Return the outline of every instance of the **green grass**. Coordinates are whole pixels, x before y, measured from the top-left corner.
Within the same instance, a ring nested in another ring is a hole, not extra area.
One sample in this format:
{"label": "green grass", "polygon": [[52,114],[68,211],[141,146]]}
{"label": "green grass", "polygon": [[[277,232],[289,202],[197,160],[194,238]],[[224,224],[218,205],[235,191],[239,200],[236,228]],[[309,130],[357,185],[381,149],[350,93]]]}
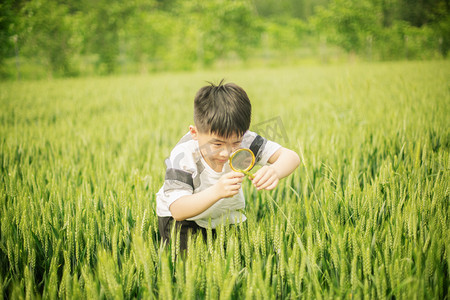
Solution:
{"label": "green grass", "polygon": [[[450,62],[436,61],[265,69],[157,74],[151,76],[75,79],[0,83],[0,275],[1,297],[12,298],[188,298],[358,298],[390,299],[433,298],[448,299],[450,260],[449,178],[450,164]],[[253,126],[277,116],[282,120],[287,139],[274,139],[302,156],[302,165],[273,191],[258,192],[246,182],[245,186],[247,222],[238,226],[217,228],[217,239],[204,242],[197,235],[190,240],[186,259],[182,259],[172,243],[162,250],[155,212],[155,194],[164,180],[164,159],[192,122],[192,108],[195,92],[208,81],[218,82],[223,77],[242,86],[248,93],[253,105]]]}

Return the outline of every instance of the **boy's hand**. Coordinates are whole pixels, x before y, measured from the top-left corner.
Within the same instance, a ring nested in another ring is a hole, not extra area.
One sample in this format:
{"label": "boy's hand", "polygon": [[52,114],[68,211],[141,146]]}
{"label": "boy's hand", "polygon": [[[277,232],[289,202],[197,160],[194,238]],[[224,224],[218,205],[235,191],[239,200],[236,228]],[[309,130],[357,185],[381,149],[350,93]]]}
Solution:
{"label": "boy's hand", "polygon": [[227,198],[236,195],[241,187],[241,184],[245,175],[239,172],[230,172],[228,173],[223,175],[215,185],[214,184],[215,191],[220,198]]}
{"label": "boy's hand", "polygon": [[254,179],[252,180],[255,187],[259,190],[263,189],[270,190],[274,189],[277,185],[279,181],[279,177],[274,168],[270,166],[263,166],[262,168],[257,171],[254,175]]}

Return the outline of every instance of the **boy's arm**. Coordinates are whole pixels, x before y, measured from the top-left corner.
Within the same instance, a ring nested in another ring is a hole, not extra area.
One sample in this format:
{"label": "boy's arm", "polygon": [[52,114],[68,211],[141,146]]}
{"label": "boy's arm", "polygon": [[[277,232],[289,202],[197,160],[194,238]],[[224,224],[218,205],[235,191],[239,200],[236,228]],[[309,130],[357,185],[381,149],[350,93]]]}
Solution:
{"label": "boy's arm", "polygon": [[270,157],[268,161],[271,165],[269,167],[268,165],[264,166],[256,172],[254,176],[253,183],[258,190],[264,189],[269,190],[274,189],[277,185],[279,180],[287,176],[293,172],[297,168],[300,163],[300,159],[297,153],[287,148],[281,147]]}
{"label": "boy's arm", "polygon": [[174,201],[169,207],[170,212],[175,220],[180,221],[193,217],[203,212],[214,204],[220,199],[235,196],[239,191],[243,178],[245,175],[239,172],[230,172],[222,176],[217,183],[202,191],[201,192],[190,195],[183,196]]}

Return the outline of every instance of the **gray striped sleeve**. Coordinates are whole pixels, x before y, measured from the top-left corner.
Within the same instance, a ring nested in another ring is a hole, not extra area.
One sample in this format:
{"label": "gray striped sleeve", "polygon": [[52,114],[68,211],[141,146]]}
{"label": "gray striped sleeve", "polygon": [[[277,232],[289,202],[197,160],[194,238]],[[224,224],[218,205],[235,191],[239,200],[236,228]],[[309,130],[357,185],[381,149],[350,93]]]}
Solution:
{"label": "gray striped sleeve", "polygon": [[241,146],[245,148],[249,148],[253,152],[255,156],[256,163],[260,165],[265,165],[269,159],[281,146],[279,144],[265,138],[254,132],[248,131],[244,136]]}
{"label": "gray striped sleeve", "polygon": [[169,192],[175,190],[185,190],[193,192],[194,188],[193,178],[191,173],[186,171],[180,170],[181,169],[168,168],[166,171],[164,188],[164,192]]}
{"label": "gray striped sleeve", "polygon": [[258,163],[261,159],[262,154],[264,150],[267,140],[259,135],[257,135],[251,144],[249,148],[254,154],[256,159],[256,163]]}

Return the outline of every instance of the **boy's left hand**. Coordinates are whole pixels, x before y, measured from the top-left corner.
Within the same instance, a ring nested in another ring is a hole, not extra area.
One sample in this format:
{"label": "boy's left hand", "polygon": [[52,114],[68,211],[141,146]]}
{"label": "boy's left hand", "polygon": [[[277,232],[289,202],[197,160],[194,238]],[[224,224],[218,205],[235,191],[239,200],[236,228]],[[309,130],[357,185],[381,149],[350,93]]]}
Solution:
{"label": "boy's left hand", "polygon": [[269,166],[263,166],[262,168],[257,171],[254,175],[254,177],[252,180],[255,187],[259,190],[263,189],[270,190],[274,189],[277,185],[279,181],[279,179],[278,175],[273,167]]}

